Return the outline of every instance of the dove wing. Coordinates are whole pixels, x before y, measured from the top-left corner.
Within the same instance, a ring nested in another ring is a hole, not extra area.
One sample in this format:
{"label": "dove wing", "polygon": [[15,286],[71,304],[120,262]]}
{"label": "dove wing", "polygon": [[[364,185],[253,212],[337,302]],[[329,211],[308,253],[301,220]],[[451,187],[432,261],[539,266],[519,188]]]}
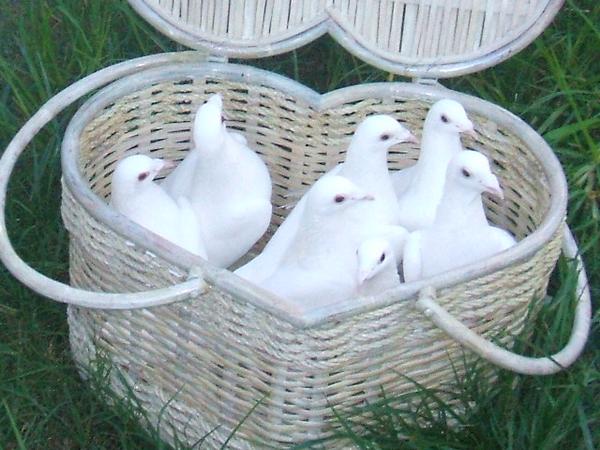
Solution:
{"label": "dove wing", "polygon": [[498,249],[497,252],[503,251],[515,245],[516,241],[514,237],[509,233],[505,230],[498,228],[499,227],[489,226],[490,240],[494,243],[494,247]]}
{"label": "dove wing", "polygon": [[266,289],[297,304],[304,309],[308,309],[341,301],[351,297],[354,292],[354,285],[349,277],[325,274],[322,272],[303,268],[295,264],[289,264],[281,267],[266,281],[261,285]]}
{"label": "dove wing", "polygon": [[229,131],[229,135],[236,141],[240,144],[246,146],[247,146],[247,140],[244,135],[238,132],[233,132]]}
{"label": "dove wing", "polygon": [[[261,253],[252,260],[235,271],[236,274],[245,279],[256,283],[260,283],[272,275],[281,261],[284,254],[294,240],[299,227],[306,203],[308,189],[290,213],[271,238]],[[339,164],[324,175],[322,177],[332,176],[338,174],[344,164]]]}
{"label": "dove wing", "polygon": [[[307,195],[310,190],[310,187],[300,199],[285,220],[278,228],[261,253],[256,257],[245,265],[237,269],[235,273],[245,279],[257,283],[261,283],[272,275],[280,263],[285,252],[290,246],[294,240],[300,225],[300,221],[304,211]],[[342,169],[343,163],[337,165],[322,176],[322,178],[338,175]]]}
{"label": "dove wing", "polygon": [[245,265],[236,270],[235,273],[245,279],[258,283],[270,277],[279,264],[284,254],[293,241],[299,228],[300,223],[307,197],[303,197],[285,220],[279,227],[260,254]]}

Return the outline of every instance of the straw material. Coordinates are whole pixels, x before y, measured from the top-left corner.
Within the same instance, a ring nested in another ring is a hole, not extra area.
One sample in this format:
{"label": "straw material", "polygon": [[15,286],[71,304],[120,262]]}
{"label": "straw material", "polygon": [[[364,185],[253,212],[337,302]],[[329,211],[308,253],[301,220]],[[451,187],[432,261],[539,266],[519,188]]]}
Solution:
{"label": "straw material", "polygon": [[530,42],[543,30],[562,4],[562,0],[353,0],[129,0],[133,7],[154,26],[171,38],[191,47],[199,49],[209,48],[219,54],[235,57],[255,57],[291,50],[327,32],[356,55],[380,67],[385,67],[405,75],[439,77],[450,69],[454,74],[470,72],[495,63],[510,56]]}
{"label": "straw material", "polygon": [[[340,411],[378,399],[382,387],[388,396],[416,390],[408,377],[428,387],[439,387],[454,380],[456,369],[460,374],[464,359],[474,361],[474,355],[466,353],[413,307],[415,298],[388,302],[340,319],[326,320],[312,327],[299,327],[221,288],[217,283],[209,283],[207,292],[199,298],[151,308],[117,311],[69,307],[72,353],[83,372],[94,365],[94,359],[106,358],[113,367],[109,380],[115,392],[125,395],[124,378],[155,423],[169,442],[176,436],[191,445],[219,425],[209,438],[211,445],[219,445],[252,407],[259,403],[232,440],[235,449],[269,444],[279,447],[299,441],[331,435],[336,425],[331,406]],[[190,127],[194,112],[214,91],[223,93],[229,128],[241,130],[268,164],[274,183],[274,218],[267,235],[252,251],[258,251],[287,213],[285,193],[304,189],[342,158],[355,126],[369,113],[392,114],[413,130],[420,130],[432,97],[407,95],[397,88],[392,95],[346,100],[321,111],[299,96],[259,83],[234,81],[215,74],[202,77],[183,77],[156,82],[110,103],[87,124],[80,138],[78,167],[94,193],[108,202],[111,175],[116,161],[130,154],[145,153],[166,158],[182,159],[190,147]],[[178,267],[114,232],[109,223],[100,223],[76,198],[69,183],[63,183],[63,218],[70,235],[70,276],[74,286],[100,291],[133,292],[164,286],[186,280],[186,267]],[[549,241],[530,256],[499,270],[438,290],[438,302],[469,328],[508,347],[521,329],[532,299],[543,295],[560,250],[562,227],[558,227]],[[481,115],[470,114],[476,126],[478,140],[466,139],[466,146],[483,152],[491,158],[507,198],[501,203],[485,200],[489,219],[514,233],[520,240],[532,234],[546,217],[552,200],[547,174],[522,137]],[[418,155],[415,146],[400,145],[390,153],[390,168],[410,165]]]}

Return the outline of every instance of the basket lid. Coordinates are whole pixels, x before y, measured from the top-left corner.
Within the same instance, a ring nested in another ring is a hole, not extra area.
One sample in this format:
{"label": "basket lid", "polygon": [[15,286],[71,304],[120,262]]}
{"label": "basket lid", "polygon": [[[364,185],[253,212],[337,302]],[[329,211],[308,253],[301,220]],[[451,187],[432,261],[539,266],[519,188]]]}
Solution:
{"label": "basket lid", "polygon": [[526,46],[542,32],[559,10],[564,0],[127,0],[151,24],[172,39],[192,48],[208,50],[210,53],[229,57],[256,58],[280,53],[297,48],[328,32],[351,53],[379,68],[409,77],[444,78],[477,71],[502,61]]}

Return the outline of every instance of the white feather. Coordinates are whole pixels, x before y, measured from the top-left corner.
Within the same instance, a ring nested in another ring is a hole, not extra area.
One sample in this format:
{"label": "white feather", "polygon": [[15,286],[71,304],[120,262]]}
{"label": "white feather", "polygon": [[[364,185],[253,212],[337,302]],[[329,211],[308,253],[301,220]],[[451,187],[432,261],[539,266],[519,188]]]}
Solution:
{"label": "white feather", "polygon": [[188,199],[202,226],[202,235],[209,261],[219,267],[228,267],[249,250],[252,246],[265,232],[270,222],[272,207],[270,202],[271,194],[271,180],[267,167],[260,157],[247,146],[245,138],[237,133],[229,132],[222,120],[222,97],[216,93],[199,109],[194,119],[193,132],[193,148],[176,170],[171,173],[164,183],[165,188],[175,198],[184,197]]}
{"label": "white feather", "polygon": [[405,246],[403,260],[404,280],[408,282],[436,275],[449,270],[486,259],[516,244],[515,239],[506,231],[490,225],[485,218],[481,218],[479,211],[483,209],[481,194],[486,191],[502,197],[502,193],[497,178],[492,174],[487,158],[482,154],[471,151],[462,151],[453,158],[448,167],[444,192],[437,211],[434,223],[429,227],[410,234]]}
{"label": "white feather", "polygon": [[[340,175],[373,194],[376,200],[355,209],[354,216],[360,220],[370,220],[373,227],[388,224],[396,224],[399,220],[397,201],[387,167],[387,149],[398,143],[414,140],[414,136],[391,116],[375,115],[367,118],[359,125],[353,136],[346,154],[345,162],[335,167],[322,177]],[[295,240],[306,201],[306,193],[278,229],[260,255],[236,271],[239,276],[254,282],[260,282],[270,276],[278,265],[284,253]]]}
{"label": "white feather", "polygon": [[[359,245],[365,224],[350,219],[355,211],[364,204],[373,202],[373,197],[357,187],[344,177],[332,176],[320,179],[307,195],[305,207],[299,220],[299,226],[295,238],[289,247],[285,250],[280,262],[269,276],[257,284],[278,295],[297,303],[300,308],[306,309],[347,299],[355,293],[356,283],[356,249]],[[344,197],[342,201],[335,201],[338,196]]]}
{"label": "white feather", "polygon": [[144,155],[133,155],[118,162],[112,177],[111,188],[111,205],[122,214],[147,229],[199,256],[206,258],[206,254],[200,233],[200,227],[197,218],[186,201],[175,202],[153,179],[164,166],[164,162],[159,159],[153,159]]}
{"label": "white feather", "polygon": [[442,195],[447,166],[453,156],[463,149],[460,139],[460,133],[465,132],[473,133],[473,124],[468,118],[461,104],[453,100],[443,99],[433,105],[427,115],[424,125],[420,155],[416,164],[410,168],[394,173],[393,178],[398,199],[399,223],[410,231],[418,230],[432,224],[435,218],[436,210]]}

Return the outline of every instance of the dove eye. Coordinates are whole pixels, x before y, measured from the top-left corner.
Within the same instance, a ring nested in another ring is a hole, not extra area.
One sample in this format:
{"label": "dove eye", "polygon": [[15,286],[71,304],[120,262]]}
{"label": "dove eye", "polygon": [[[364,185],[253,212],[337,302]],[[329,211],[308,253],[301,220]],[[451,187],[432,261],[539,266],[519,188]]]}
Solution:
{"label": "dove eye", "polygon": [[149,175],[149,172],[143,172],[138,175],[138,180],[141,181],[145,180]]}
{"label": "dove eye", "polygon": [[335,203],[341,203],[345,201],[345,196],[341,195],[336,195],[334,199]]}
{"label": "dove eye", "polygon": [[384,253],[382,253],[379,259],[379,262],[382,263],[383,263],[386,257],[386,254]]}
{"label": "dove eye", "polygon": [[386,141],[389,140],[391,136],[388,134],[383,134],[380,136],[380,140],[382,141]]}
{"label": "dove eye", "polygon": [[462,170],[462,174],[465,178],[469,178],[471,177],[471,173],[467,170],[463,168]]}
{"label": "dove eye", "polygon": [[448,117],[444,114],[442,114],[441,117],[442,122],[446,123],[450,122],[449,121]]}

